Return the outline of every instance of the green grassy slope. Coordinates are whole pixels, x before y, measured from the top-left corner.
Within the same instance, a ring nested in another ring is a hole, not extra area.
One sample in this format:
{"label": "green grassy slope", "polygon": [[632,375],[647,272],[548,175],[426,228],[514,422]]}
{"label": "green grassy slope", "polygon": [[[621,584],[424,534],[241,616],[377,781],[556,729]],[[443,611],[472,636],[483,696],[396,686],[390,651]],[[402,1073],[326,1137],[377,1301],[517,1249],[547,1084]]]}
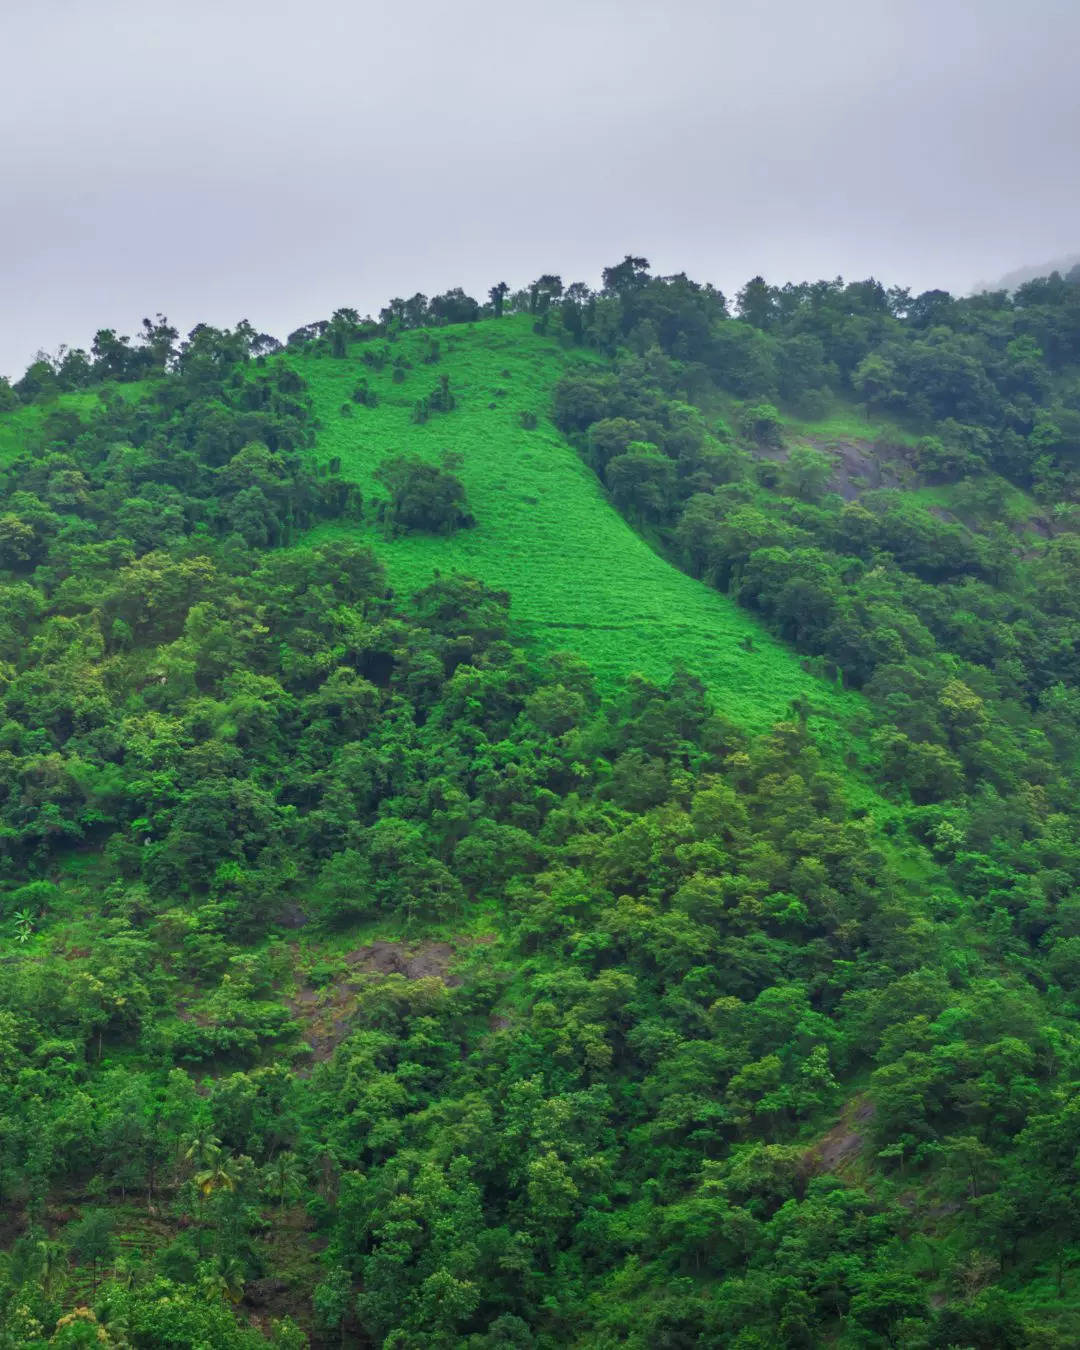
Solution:
{"label": "green grassy slope", "polygon": [[5,464],[16,458],[36,437],[45,416],[54,408],[69,409],[84,416],[100,405],[97,391],[63,394],[50,404],[34,403],[15,408],[0,415],[0,464]]}
{"label": "green grassy slope", "polygon": [[100,389],[66,392],[44,401],[26,404],[0,414],[0,465],[8,464],[36,442],[45,419],[52,412],[58,410],[72,411],[85,420],[101,407],[103,396],[117,396],[129,402],[142,397],[154,384],[149,380],[104,384]]}
{"label": "green grassy slope", "polygon": [[[361,362],[362,345],[347,360],[292,355],[288,358],[309,384],[322,424],[318,442],[319,458],[341,457],[343,473],[361,484],[366,495],[383,493],[371,475],[386,456],[414,452],[435,459],[447,448],[463,456],[462,477],[478,526],[450,537],[414,536],[389,540],[368,520],[358,528],[374,542],[395,588],[407,593],[429,582],[435,570],[467,573],[511,593],[514,621],[542,650],[573,649],[609,684],[634,671],[662,679],[680,664],[706,681],[720,710],[751,729],[763,728],[784,714],[792,698],[806,693],[821,710],[841,718],[858,700],[803,672],[798,659],[725,596],[689,577],[655,553],[609,504],[598,481],[550,420],[551,389],[570,362],[582,358],[533,333],[527,316],[437,330],[443,356],[437,365],[420,361],[429,338],[419,331],[405,334],[393,348],[414,362],[403,383],[393,384],[390,367],[376,373]],[[410,421],[415,401],[430,392],[444,373],[449,376],[458,407],[419,426]],[[376,408],[354,406],[351,417],[340,412],[361,376],[379,393]],[[527,410],[538,417],[536,430],[524,430],[518,416]],[[740,645],[749,635],[754,651]]]}

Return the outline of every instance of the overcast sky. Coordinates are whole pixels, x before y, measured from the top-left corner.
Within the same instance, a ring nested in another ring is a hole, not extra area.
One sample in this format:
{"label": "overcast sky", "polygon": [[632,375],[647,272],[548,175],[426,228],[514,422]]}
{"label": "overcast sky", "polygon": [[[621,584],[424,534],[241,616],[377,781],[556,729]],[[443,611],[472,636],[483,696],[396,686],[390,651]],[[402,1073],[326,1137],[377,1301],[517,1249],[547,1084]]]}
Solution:
{"label": "overcast sky", "polygon": [[1070,0],[722,0],[256,0],[0,0],[3,39],[0,372],[18,375],[39,348],[87,344],[97,326],[133,333],[143,315],[161,309],[185,331],[199,320],[228,325],[242,317],[279,336],[344,304],[375,312],[389,296],[461,285],[478,295],[500,278],[516,286],[547,270],[590,282],[627,251],[646,255],[660,272],[683,270],[730,293],[757,271],[776,282],[835,275],[962,291],[1018,267],[1080,250],[1080,3]]}

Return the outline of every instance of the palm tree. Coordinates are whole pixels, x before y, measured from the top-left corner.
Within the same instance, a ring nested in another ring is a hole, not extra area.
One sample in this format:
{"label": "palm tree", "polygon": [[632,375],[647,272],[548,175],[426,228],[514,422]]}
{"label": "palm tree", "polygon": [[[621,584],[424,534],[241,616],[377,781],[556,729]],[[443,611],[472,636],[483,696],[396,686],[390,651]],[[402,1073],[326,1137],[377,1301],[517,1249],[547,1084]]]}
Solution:
{"label": "palm tree", "polygon": [[287,1150],[278,1154],[276,1158],[263,1169],[264,1189],[277,1200],[279,1212],[284,1208],[287,1196],[294,1195],[299,1191],[303,1178],[303,1173],[295,1154]]}
{"label": "palm tree", "polygon": [[57,1241],[41,1240],[37,1243],[38,1261],[38,1282],[45,1298],[50,1300],[57,1287],[61,1285],[65,1278],[68,1266],[68,1258],[67,1249]]}
{"label": "palm tree", "polygon": [[189,1134],[182,1136],[180,1146],[182,1160],[195,1169],[192,1178],[195,1189],[198,1229],[198,1248],[201,1256],[203,1248],[204,1212],[206,1199],[218,1190],[234,1190],[233,1178],[219,1140],[205,1124]]}
{"label": "palm tree", "polygon": [[245,1281],[245,1269],[241,1260],[235,1256],[225,1257],[219,1256],[211,1269],[200,1280],[200,1286],[207,1301],[214,1301],[223,1297],[235,1304],[242,1298]]}
{"label": "palm tree", "polygon": [[196,1169],[203,1169],[209,1166],[221,1153],[220,1141],[213,1133],[209,1126],[202,1125],[192,1132],[181,1136],[179,1144],[183,1161],[190,1164]]}
{"label": "palm tree", "polygon": [[219,1191],[235,1192],[240,1175],[240,1169],[236,1160],[217,1148],[208,1157],[205,1166],[195,1174],[193,1179],[200,1194],[204,1197],[208,1197]]}

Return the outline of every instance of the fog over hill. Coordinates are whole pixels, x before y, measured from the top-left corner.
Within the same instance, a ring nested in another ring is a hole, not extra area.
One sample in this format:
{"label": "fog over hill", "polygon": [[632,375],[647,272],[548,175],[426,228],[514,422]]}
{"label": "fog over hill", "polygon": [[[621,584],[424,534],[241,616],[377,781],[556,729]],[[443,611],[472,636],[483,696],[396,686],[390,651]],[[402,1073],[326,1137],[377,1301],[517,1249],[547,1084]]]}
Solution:
{"label": "fog over hill", "polygon": [[1066,276],[1075,269],[1080,268],[1080,252],[1072,253],[1053,261],[1035,265],[1025,265],[1007,273],[995,282],[979,282],[974,289],[974,293],[1003,290],[1012,291],[1029,281],[1050,275],[1056,271]]}

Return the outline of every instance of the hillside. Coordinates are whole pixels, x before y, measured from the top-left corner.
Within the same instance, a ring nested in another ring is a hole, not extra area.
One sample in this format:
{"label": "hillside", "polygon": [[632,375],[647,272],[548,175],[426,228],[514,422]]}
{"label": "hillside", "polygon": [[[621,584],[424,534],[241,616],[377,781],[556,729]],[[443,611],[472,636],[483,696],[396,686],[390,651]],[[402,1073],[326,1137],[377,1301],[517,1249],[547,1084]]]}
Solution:
{"label": "hillside", "polygon": [[1080,897],[1080,288],[1049,280],[991,299],[886,292],[875,283],[746,284],[736,300],[627,256],[594,291],[545,274],[525,290],[393,299],[375,321],[344,309],[277,342],[246,325],[179,336],[160,316],[134,344],[108,331],[0,389],[0,1196],[0,1346],[449,1349],[1034,1347],[1076,1344]]}
{"label": "hillside", "polygon": [[[612,689],[633,671],[663,681],[679,666],[705,682],[717,707],[742,725],[758,731],[785,715],[791,700],[803,694],[832,716],[852,707],[832,686],[806,675],[795,656],[727,597],[689,577],[663,558],[613,510],[596,478],[551,421],[554,385],[584,358],[533,332],[528,315],[404,334],[394,351],[412,366],[396,384],[390,367],[377,371],[364,362],[365,344],[356,345],[345,362],[325,356],[287,358],[310,388],[319,422],[315,452],[322,461],[340,460],[342,474],[358,483],[366,496],[382,492],[372,476],[383,458],[408,450],[436,460],[447,448],[463,458],[460,471],[477,524],[448,538],[420,534],[388,539],[372,519],[343,528],[376,547],[394,587],[405,595],[430,581],[435,573],[463,572],[511,595],[514,627],[540,650],[571,649]],[[412,419],[414,405],[446,374],[458,407],[419,426]],[[373,408],[350,402],[357,381],[364,378],[379,400]],[[344,527],[324,524],[310,538],[329,538]],[[438,361],[424,361],[433,337],[442,347]],[[537,426],[523,429],[522,414],[533,414]]]}

